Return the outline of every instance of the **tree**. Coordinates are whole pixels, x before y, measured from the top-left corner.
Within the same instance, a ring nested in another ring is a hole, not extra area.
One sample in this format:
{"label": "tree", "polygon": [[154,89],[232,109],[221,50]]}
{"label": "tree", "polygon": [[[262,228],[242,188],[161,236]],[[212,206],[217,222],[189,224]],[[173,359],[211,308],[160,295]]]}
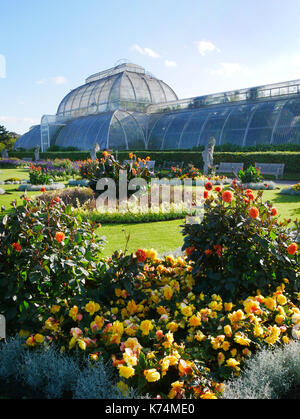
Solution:
{"label": "tree", "polygon": [[13,149],[13,147],[18,137],[19,137],[18,134],[11,132],[8,131],[4,126],[0,125],[0,150],[1,150],[5,148],[9,150]]}

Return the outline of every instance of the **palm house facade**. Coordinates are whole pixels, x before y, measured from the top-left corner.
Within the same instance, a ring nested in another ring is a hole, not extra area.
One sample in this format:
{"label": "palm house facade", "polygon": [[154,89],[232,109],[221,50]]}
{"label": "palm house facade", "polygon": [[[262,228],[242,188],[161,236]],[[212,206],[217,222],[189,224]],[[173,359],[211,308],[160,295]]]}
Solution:
{"label": "palm house facade", "polygon": [[123,63],[113,68],[93,75],[87,78],[85,84],[71,91],[59,104],[56,115],[44,115],[41,120],[41,124],[34,126],[17,140],[14,149],[32,149],[38,146],[44,151],[55,145],[63,148],[74,147],[80,150],[91,150],[96,142],[101,149],[126,150],[152,150],[189,149],[206,144],[210,137],[215,136],[217,145],[230,143],[242,146],[249,146],[261,144],[278,144],[293,143],[300,144],[300,80],[293,81],[179,100],[173,89],[164,82],[147,73],[143,67],[129,63]]}

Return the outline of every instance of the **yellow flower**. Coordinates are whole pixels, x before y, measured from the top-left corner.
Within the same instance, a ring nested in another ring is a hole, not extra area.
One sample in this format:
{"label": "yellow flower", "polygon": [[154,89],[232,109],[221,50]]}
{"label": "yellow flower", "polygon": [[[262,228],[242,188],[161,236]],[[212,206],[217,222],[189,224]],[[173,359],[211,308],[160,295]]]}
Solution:
{"label": "yellow flower", "polygon": [[278,341],[280,337],[281,332],[280,327],[279,329],[276,325],[274,326],[269,328],[268,330],[269,336],[267,336],[264,340],[270,345],[272,345]]}
{"label": "yellow flower", "polygon": [[116,307],[115,307],[111,309],[112,314],[116,315],[118,313],[119,309]]}
{"label": "yellow flower", "polygon": [[168,323],[166,326],[167,330],[170,330],[171,332],[175,332],[177,331],[179,326],[178,325],[177,323],[173,321],[173,322]]}
{"label": "yellow flower", "polygon": [[263,328],[260,325],[256,324],[255,324],[253,332],[255,337],[257,337],[261,336],[264,332]]}
{"label": "yellow flower", "polygon": [[201,325],[201,318],[195,315],[194,315],[192,316],[191,316],[189,320],[189,324],[193,327],[196,327]]}
{"label": "yellow flower", "polygon": [[228,317],[232,324],[233,323],[238,322],[244,320],[245,318],[245,316],[242,310],[240,309],[232,313],[228,314]]}
{"label": "yellow flower", "polygon": [[168,396],[169,399],[174,399],[177,395],[177,394],[182,392],[184,387],[184,382],[183,382],[175,381],[177,382],[173,382],[171,385],[172,388],[169,393]]}
{"label": "yellow flower", "polygon": [[119,371],[119,375],[127,379],[135,375],[135,371],[133,367],[121,365],[119,366],[118,367]]}
{"label": "yellow flower", "polygon": [[281,315],[278,314],[277,316],[276,314],[275,321],[278,325],[282,325],[283,321],[284,323],[285,316],[281,314]]}
{"label": "yellow flower", "polygon": [[157,259],[158,255],[157,251],[153,249],[149,249],[151,250],[147,250],[145,251],[147,259],[149,259],[153,260]]}
{"label": "yellow flower", "polygon": [[240,363],[240,362],[233,358],[231,358],[226,361],[226,365],[235,369],[239,367],[237,367]]}
{"label": "yellow flower", "polygon": [[216,395],[212,392],[210,391],[208,391],[206,392],[200,396],[200,399],[217,399]]}
{"label": "yellow flower", "polygon": [[78,308],[77,306],[73,306],[69,311],[69,316],[75,321],[77,317],[78,313]]}
{"label": "yellow flower", "polygon": [[221,366],[225,361],[225,355],[221,352],[219,352],[218,355],[217,360],[218,358],[218,365]]}
{"label": "yellow flower", "polygon": [[52,314],[54,314],[60,311],[61,307],[58,305],[53,305],[50,310]]}
{"label": "yellow flower", "polygon": [[235,334],[234,341],[243,346],[249,346],[251,342],[251,340],[246,337],[243,333],[239,332]]}
{"label": "yellow flower", "polygon": [[34,338],[35,337],[31,336],[27,338],[26,343],[28,346],[35,346],[35,343]]}
{"label": "yellow flower", "polygon": [[224,341],[221,346],[221,347],[224,351],[228,351],[230,347],[230,343],[228,341]]}
{"label": "yellow flower", "polygon": [[215,301],[213,301],[209,304],[209,308],[212,310],[217,311],[221,311],[223,307],[222,302],[220,302],[213,300]]}
{"label": "yellow flower", "polygon": [[34,337],[34,341],[38,343],[42,343],[44,340],[44,336],[40,334],[36,334]]}
{"label": "yellow flower", "polygon": [[195,335],[195,339],[200,342],[206,339],[206,335],[204,335],[202,331],[197,331],[197,333]]}
{"label": "yellow flower", "polygon": [[231,337],[232,335],[232,329],[230,325],[226,325],[224,328],[225,335],[228,337]]}
{"label": "yellow flower", "polygon": [[90,354],[89,357],[92,361],[98,361],[99,359],[99,358],[98,354],[94,353],[96,354]]}
{"label": "yellow flower", "polygon": [[231,303],[224,303],[224,307],[225,311],[231,311],[233,307],[233,303],[229,302]]}
{"label": "yellow flower", "polygon": [[125,361],[128,366],[136,366],[138,362],[138,361],[137,357],[136,357],[131,349],[127,348],[126,349],[123,355],[123,360]]}
{"label": "yellow flower", "polygon": [[157,370],[153,368],[154,369],[145,370],[144,373],[145,377],[148,382],[155,382],[159,380],[160,378],[160,374]]}
{"label": "yellow flower", "polygon": [[285,305],[287,302],[287,298],[283,295],[281,294],[277,296],[277,302],[281,305]]}
{"label": "yellow flower", "polygon": [[142,321],[140,325],[140,329],[141,329],[143,333],[141,334],[144,336],[149,335],[150,332],[154,327],[151,321],[149,320],[145,320],[143,321]]}
{"label": "yellow flower", "polygon": [[263,299],[263,302],[270,311],[273,311],[276,307],[276,301],[270,297],[268,297]]}
{"label": "yellow flower", "polygon": [[85,309],[91,316],[96,312],[100,310],[100,306],[99,304],[92,301],[90,301],[90,302],[86,304]]}
{"label": "yellow flower", "polygon": [[184,303],[181,307],[181,313],[186,317],[191,317],[193,313],[193,310],[191,306],[186,306]]}
{"label": "yellow flower", "polygon": [[164,298],[167,300],[171,300],[172,296],[173,296],[173,292],[172,288],[168,285],[167,285],[163,288]]}
{"label": "yellow flower", "polygon": [[78,343],[79,348],[82,350],[86,350],[86,346],[87,346],[85,341],[82,339],[78,339],[77,343]]}
{"label": "yellow flower", "polygon": [[157,313],[161,315],[166,314],[168,313],[166,309],[162,306],[160,306],[156,308],[157,312]]}
{"label": "yellow flower", "polygon": [[93,331],[102,329],[102,328],[104,324],[104,318],[101,316],[99,316],[97,315],[94,320],[90,325],[90,326],[92,330]]}

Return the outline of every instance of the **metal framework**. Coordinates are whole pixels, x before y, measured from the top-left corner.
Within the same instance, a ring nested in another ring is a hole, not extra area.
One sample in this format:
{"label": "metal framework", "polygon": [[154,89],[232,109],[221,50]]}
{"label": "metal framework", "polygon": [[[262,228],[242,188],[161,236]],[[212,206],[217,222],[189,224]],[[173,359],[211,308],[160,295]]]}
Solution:
{"label": "metal framework", "polygon": [[127,62],[88,77],[85,84],[73,90],[61,101],[56,115],[43,115],[40,126],[35,126],[17,140],[15,147],[30,149],[40,145],[43,152],[53,144],[63,147],[72,146],[82,150],[90,150],[96,141],[102,149],[106,148],[139,150],[144,149],[189,149],[206,144],[210,136],[215,136],[218,145],[228,143],[242,145],[300,143],[300,80],[274,84],[179,100],[172,88],[162,81],[147,73],[143,67]]}

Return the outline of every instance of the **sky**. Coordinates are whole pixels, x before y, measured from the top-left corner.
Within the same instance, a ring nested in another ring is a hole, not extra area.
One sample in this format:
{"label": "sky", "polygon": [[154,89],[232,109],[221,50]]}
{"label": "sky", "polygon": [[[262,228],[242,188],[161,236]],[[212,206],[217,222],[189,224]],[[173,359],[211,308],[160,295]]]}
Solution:
{"label": "sky", "polygon": [[8,130],[23,134],[33,125],[39,124],[43,114],[54,115],[62,99],[69,91],[83,84],[89,75],[112,67],[122,58],[141,66],[172,87],[180,99],[279,82],[300,79],[300,0],[217,0],[187,0],[179,2],[172,0],[73,0],[0,0],[0,125],[5,125]]}

